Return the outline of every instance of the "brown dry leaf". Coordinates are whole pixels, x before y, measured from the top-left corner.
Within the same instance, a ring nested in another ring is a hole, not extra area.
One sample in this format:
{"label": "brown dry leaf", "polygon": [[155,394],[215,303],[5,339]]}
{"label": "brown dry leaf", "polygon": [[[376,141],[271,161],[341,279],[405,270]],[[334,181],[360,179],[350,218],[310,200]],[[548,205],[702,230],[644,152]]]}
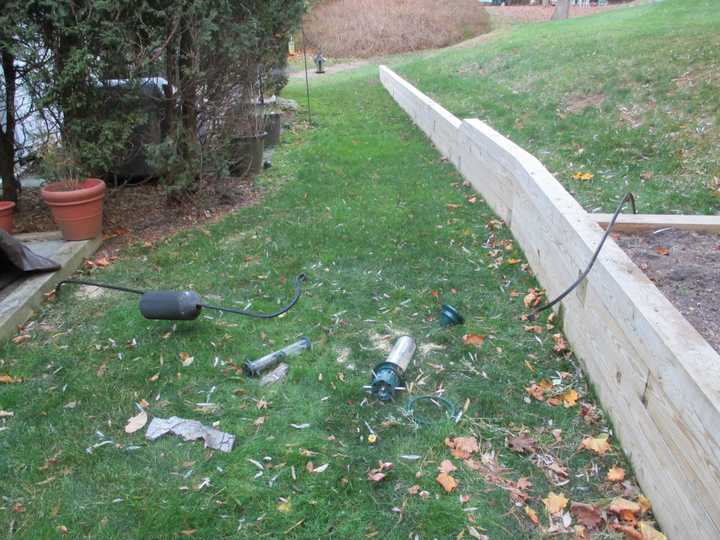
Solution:
{"label": "brown dry leaf", "polygon": [[450,460],[443,460],[438,468],[438,470],[442,473],[450,473],[458,469],[457,468]]}
{"label": "brown dry leaf", "polygon": [[612,524],[610,527],[614,530],[623,533],[628,539],[633,540],[643,540],[641,533],[634,528],[634,526],[628,526],[616,524]]}
{"label": "brown dry leaf", "polygon": [[641,507],[639,503],[625,499],[620,497],[615,497],[611,502],[608,509],[611,513],[619,514],[622,512],[629,512],[633,514],[639,514],[641,511]]}
{"label": "brown dry leaf", "polygon": [[526,505],[524,509],[530,520],[537,526],[540,522],[539,518],[535,510],[530,507]]}
{"label": "brown dry leaf", "polygon": [[575,406],[579,397],[578,393],[575,389],[571,389],[567,391],[562,395],[563,404],[565,408],[569,408]]}
{"label": "brown dry leaf", "polygon": [[17,336],[11,339],[14,344],[19,344],[23,343],[32,339],[30,334],[21,334]]}
{"label": "brown dry leaf", "polygon": [[21,383],[22,379],[17,377],[13,377],[9,375],[5,374],[1,375],[0,376],[0,384],[14,384]]}
{"label": "brown dry leaf", "polygon": [[264,424],[266,417],[264,416],[260,416],[254,421],[254,425],[259,427],[260,426]]}
{"label": "brown dry leaf", "polygon": [[267,409],[268,407],[268,403],[266,400],[262,399],[261,399],[257,401],[256,402],[256,407],[258,410]]}
{"label": "brown dry leaf", "polygon": [[179,357],[183,366],[186,367],[192,364],[194,360],[194,357],[190,356],[188,353],[184,352],[180,352]]}
{"label": "brown dry leaf", "polygon": [[581,444],[581,447],[595,452],[600,455],[603,455],[608,452],[612,448],[608,442],[609,434],[602,434],[596,438],[590,437],[584,438]]}
{"label": "brown dry leaf", "polygon": [[558,494],[550,492],[547,497],[543,499],[543,501],[547,510],[550,515],[555,515],[560,514],[567,505],[569,501],[562,493]]}
{"label": "brown dry leaf", "polygon": [[540,304],[543,294],[543,293],[535,288],[528,289],[528,294],[524,297],[523,302],[524,306],[528,309],[536,306]]}
{"label": "brown dry leaf", "polygon": [[458,484],[457,480],[445,472],[441,472],[436,478],[436,480],[445,490],[445,491],[449,493],[453,491],[457,488]]}
{"label": "brown dry leaf", "polygon": [[607,479],[611,482],[622,482],[625,478],[625,470],[617,466],[613,466],[607,473]]}
{"label": "brown dry leaf", "polygon": [[652,179],[654,175],[653,171],[644,171],[644,172],[640,174],[640,178],[644,181],[648,181]]}
{"label": "brown dry leaf", "polygon": [[544,332],[544,328],[542,326],[536,325],[525,325],[524,328],[525,331],[530,333],[541,334]]}
{"label": "brown dry leaf", "polygon": [[125,432],[129,434],[133,433],[139,430],[145,426],[148,420],[148,414],[144,411],[142,411],[138,414],[130,418],[129,419],[125,428]]}
{"label": "brown dry leaf", "polygon": [[669,256],[670,252],[670,249],[665,247],[658,247],[654,250],[659,254],[665,256]]}
{"label": "brown dry leaf", "polygon": [[468,437],[458,437],[451,439],[446,439],[445,444],[452,449],[452,455],[460,459],[467,459],[474,453],[478,452],[480,448],[475,437],[470,436]]}
{"label": "brown dry leaf", "polygon": [[107,369],[107,362],[103,362],[98,368],[96,372],[97,377],[103,377]]}
{"label": "brown dry leaf", "polygon": [[196,531],[197,533],[197,529],[188,529],[180,531],[180,535],[181,534],[185,536],[191,536],[195,534]]}
{"label": "brown dry leaf", "polygon": [[375,469],[371,469],[368,473],[368,479],[374,482],[378,482],[384,479],[387,475],[387,471],[391,470],[395,466],[390,462],[386,462],[378,461],[379,466]]}
{"label": "brown dry leaf", "polygon": [[56,530],[59,534],[64,535],[65,535],[69,534],[69,530],[66,526],[62,525],[58,525],[56,528]]}
{"label": "brown dry leaf", "polygon": [[640,494],[637,498],[638,503],[640,504],[641,510],[641,514],[645,514],[649,512],[652,508],[652,506],[650,500],[646,497],[644,495]]}
{"label": "brown dry leaf", "polygon": [[156,373],[147,380],[150,382],[156,382],[159,378],[160,374],[158,373]]}
{"label": "brown dry leaf", "polygon": [[639,524],[639,529],[642,536],[642,540],[667,540],[666,535],[656,530],[650,523],[642,520]]}
{"label": "brown dry leaf", "polygon": [[478,347],[482,346],[486,336],[470,333],[463,335],[463,342],[467,345],[472,345]]}
{"label": "brown dry leaf", "polygon": [[516,437],[512,437],[508,439],[507,447],[511,450],[520,453],[531,453],[535,450],[536,446],[536,441],[525,434],[523,434]]}
{"label": "brown dry leaf", "polygon": [[453,211],[462,207],[462,205],[460,204],[449,203],[448,202],[447,207],[449,211]]}
{"label": "brown dry leaf", "polygon": [[567,342],[564,337],[561,333],[553,334],[554,345],[553,349],[555,353],[561,354],[567,352],[569,348]]}
{"label": "brown dry leaf", "polygon": [[533,384],[529,387],[525,388],[526,392],[535,399],[539,401],[543,401],[544,399],[545,390],[541,386],[537,384]]}
{"label": "brown dry leaf", "polygon": [[110,265],[111,263],[109,259],[105,256],[95,259],[93,262],[94,265],[99,267],[104,268]]}
{"label": "brown dry leaf", "polygon": [[582,525],[589,530],[593,530],[601,528],[602,524],[604,521],[600,508],[588,504],[572,502],[571,507],[571,513],[578,523]]}
{"label": "brown dry leaf", "polygon": [[506,261],[508,265],[516,265],[522,262],[522,260],[520,259],[515,258],[511,258]]}
{"label": "brown dry leaf", "polygon": [[467,199],[467,201],[471,204],[475,204],[477,201],[477,196],[472,196]]}
{"label": "brown dry leaf", "polygon": [[421,488],[419,488],[421,487],[417,484],[414,485],[407,489],[408,494],[413,495],[414,495],[418,494]]}

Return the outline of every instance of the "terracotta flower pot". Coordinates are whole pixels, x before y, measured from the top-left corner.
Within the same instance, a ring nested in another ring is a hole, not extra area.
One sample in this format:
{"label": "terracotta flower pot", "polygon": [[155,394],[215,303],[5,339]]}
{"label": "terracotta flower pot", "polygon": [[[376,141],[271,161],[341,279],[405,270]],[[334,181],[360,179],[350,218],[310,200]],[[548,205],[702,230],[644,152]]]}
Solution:
{"label": "terracotta flower pot", "polygon": [[76,190],[66,190],[64,182],[52,183],[44,187],[41,192],[41,196],[51,209],[54,220],[59,227],[65,240],[85,240],[97,237],[102,231],[103,203],[106,187],[102,179],[88,178],[81,182]]}
{"label": "terracotta flower pot", "polygon": [[12,234],[13,219],[13,215],[15,203],[10,201],[0,201],[0,228],[11,234]]}

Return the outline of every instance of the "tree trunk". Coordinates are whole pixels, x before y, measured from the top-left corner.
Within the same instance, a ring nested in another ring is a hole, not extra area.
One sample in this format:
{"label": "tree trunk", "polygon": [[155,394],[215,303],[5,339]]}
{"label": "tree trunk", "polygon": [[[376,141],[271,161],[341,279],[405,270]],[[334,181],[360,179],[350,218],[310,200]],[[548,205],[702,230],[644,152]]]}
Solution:
{"label": "tree trunk", "polygon": [[15,175],[15,106],[16,84],[17,74],[13,55],[7,49],[1,52],[3,74],[5,85],[5,130],[0,124],[0,176],[3,182],[2,199],[17,202],[18,195],[17,182]]}
{"label": "tree trunk", "polygon": [[557,0],[556,7],[551,20],[559,20],[568,19],[569,15],[570,5],[570,0]]}

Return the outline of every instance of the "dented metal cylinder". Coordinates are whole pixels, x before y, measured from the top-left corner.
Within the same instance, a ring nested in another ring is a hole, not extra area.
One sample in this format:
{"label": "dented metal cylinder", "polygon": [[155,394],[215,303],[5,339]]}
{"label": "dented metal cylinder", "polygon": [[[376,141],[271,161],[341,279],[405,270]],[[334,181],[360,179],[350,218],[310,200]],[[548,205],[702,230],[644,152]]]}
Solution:
{"label": "dented metal cylinder", "polygon": [[304,351],[311,348],[311,343],[308,338],[304,337],[302,339],[280,350],[269,354],[257,360],[246,362],[243,367],[245,372],[248,376],[257,376],[261,372],[275,365],[285,358],[299,355]]}
{"label": "dented metal cylinder", "polygon": [[146,319],[171,320],[193,320],[198,317],[202,309],[202,299],[199,294],[193,291],[153,291],[145,292],[141,297],[139,307],[142,314]]}

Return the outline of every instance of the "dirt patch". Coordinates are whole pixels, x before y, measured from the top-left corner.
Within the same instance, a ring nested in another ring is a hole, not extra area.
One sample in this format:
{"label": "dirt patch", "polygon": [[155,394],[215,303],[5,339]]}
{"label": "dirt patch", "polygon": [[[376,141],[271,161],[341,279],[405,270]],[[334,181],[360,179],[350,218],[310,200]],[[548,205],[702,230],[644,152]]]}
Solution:
{"label": "dirt patch", "polygon": [[[130,242],[139,241],[153,243],[180,230],[216,220],[235,209],[253,204],[260,196],[251,178],[226,178],[215,180],[203,180],[194,194],[170,201],[163,186],[153,183],[109,189],[105,202],[104,223],[104,241],[101,252],[107,255],[113,255]],[[49,210],[40,197],[40,188],[24,188],[20,200],[20,211],[14,215],[15,233],[34,232],[57,230]]]}
{"label": "dirt patch", "polygon": [[586,108],[598,107],[604,103],[606,96],[600,92],[595,94],[585,95],[574,95],[567,98],[565,107],[566,111],[573,114],[584,111]]}
{"label": "dirt patch", "polygon": [[716,351],[720,352],[720,306],[717,300],[720,296],[720,234],[706,234],[670,229],[662,229],[654,233],[642,235],[621,235],[617,242],[656,285],[660,290],[694,326]]}

